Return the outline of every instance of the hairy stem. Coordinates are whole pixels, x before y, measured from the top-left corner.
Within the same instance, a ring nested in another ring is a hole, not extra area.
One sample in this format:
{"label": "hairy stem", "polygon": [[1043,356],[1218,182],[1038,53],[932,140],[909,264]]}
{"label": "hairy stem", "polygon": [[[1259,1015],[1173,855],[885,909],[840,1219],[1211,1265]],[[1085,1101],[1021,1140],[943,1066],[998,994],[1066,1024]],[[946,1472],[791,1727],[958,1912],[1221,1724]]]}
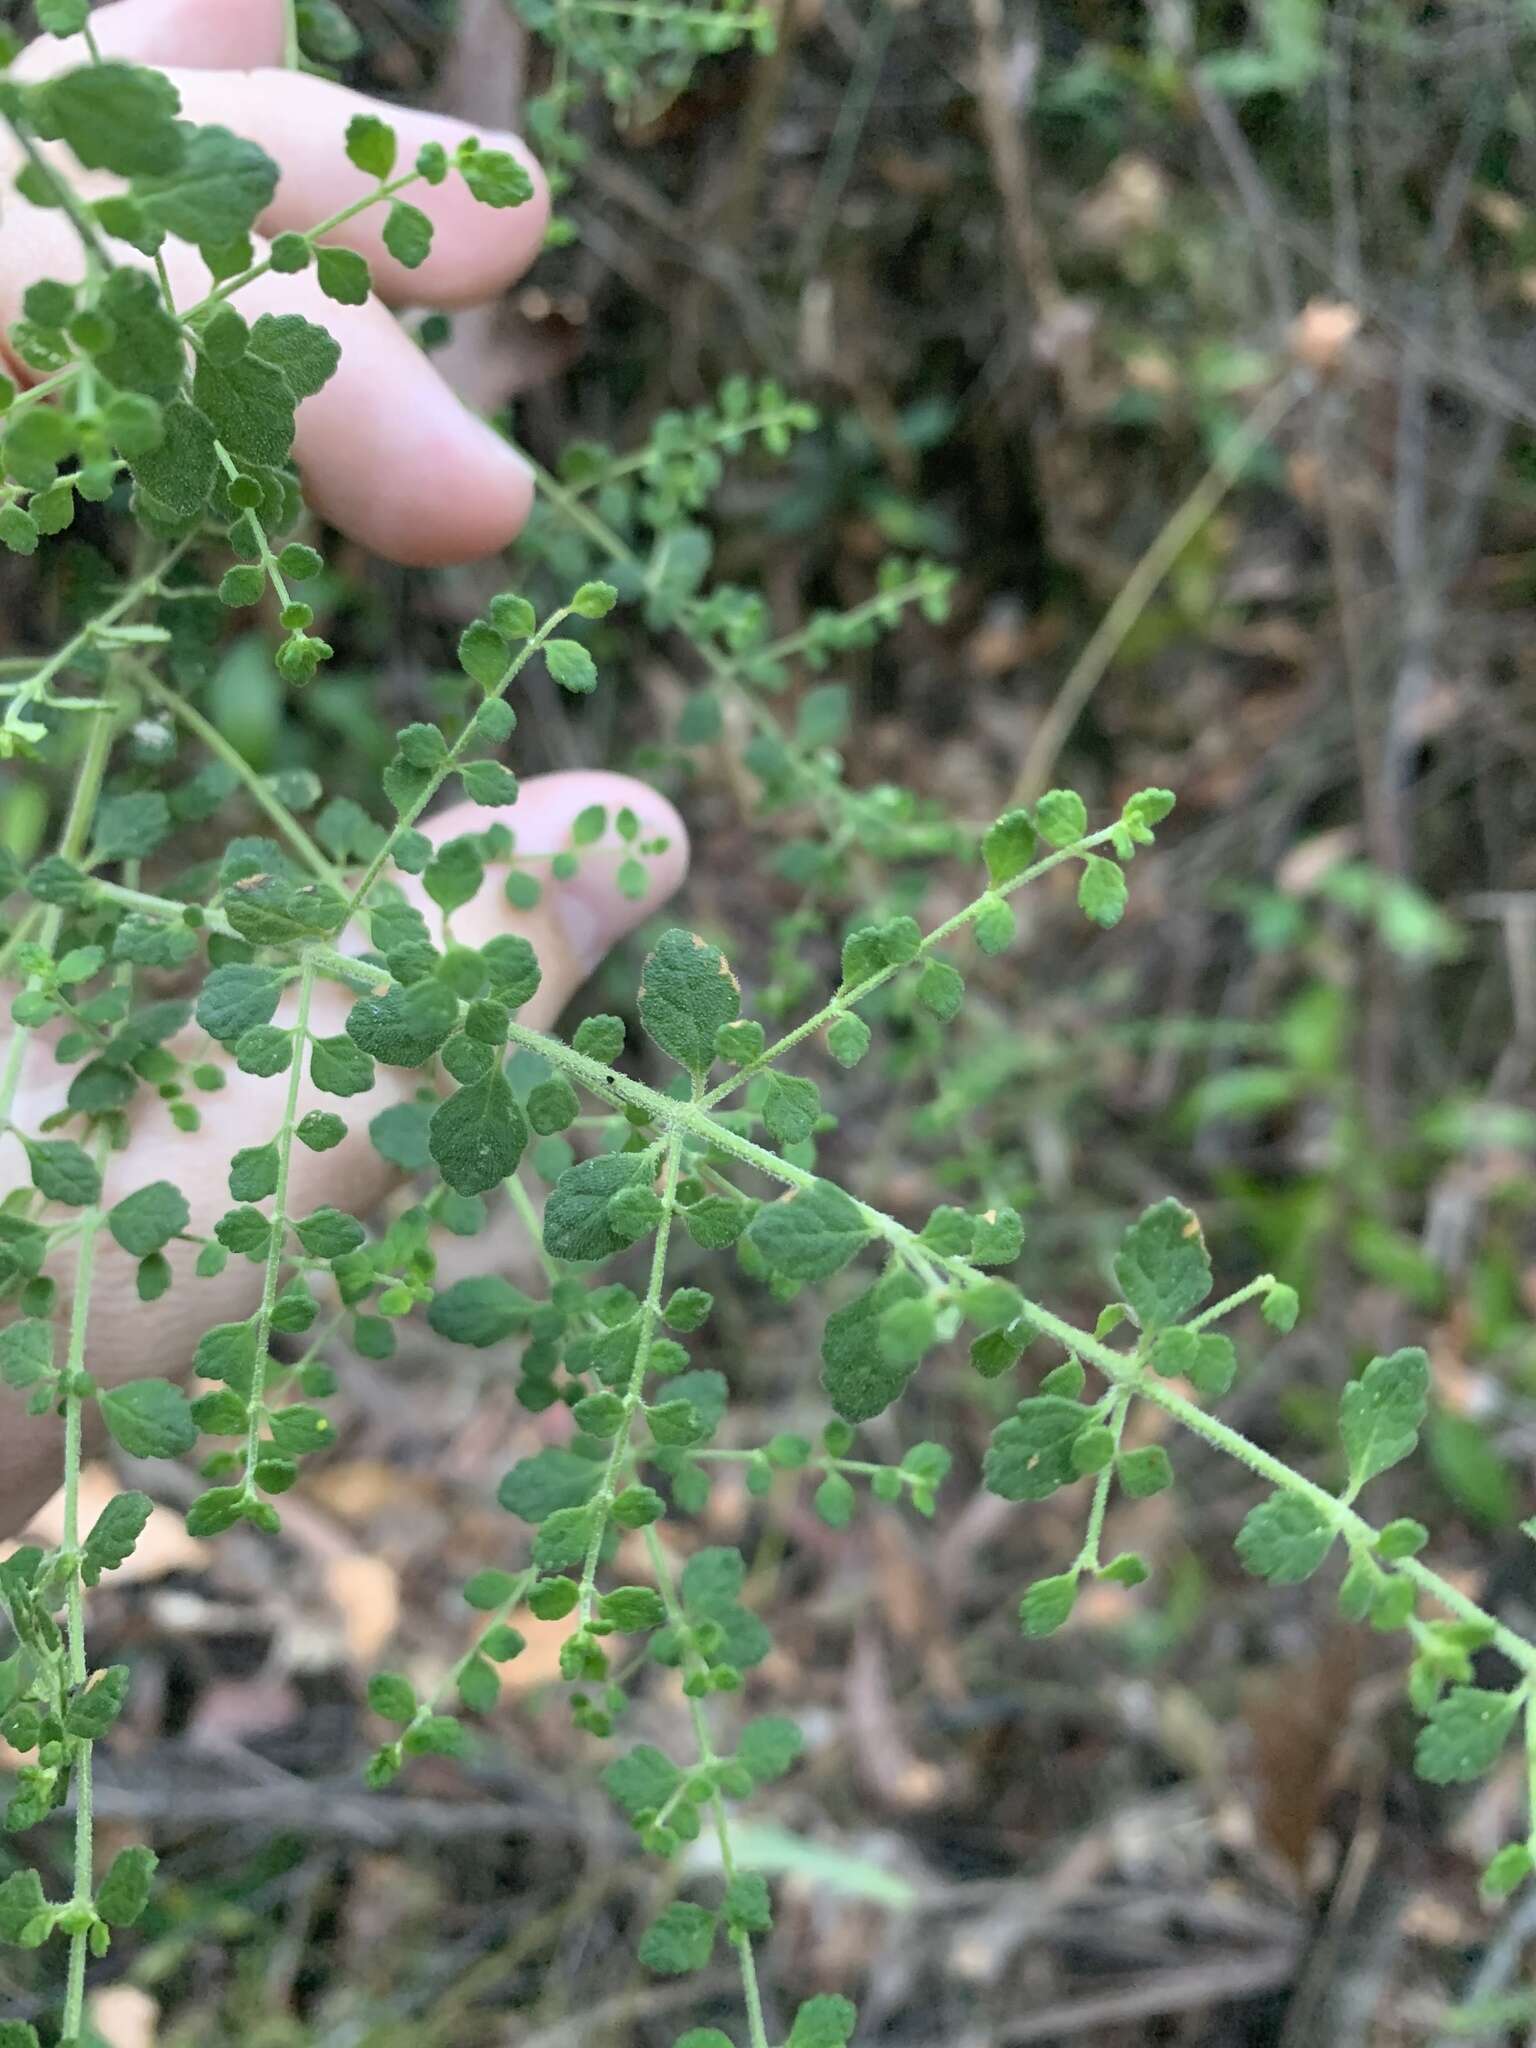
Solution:
{"label": "hairy stem", "polygon": [[[92,720],[76,774],[70,803],[59,844],[61,857],[78,861],[88,839],[113,743],[114,707],[104,704]],[[13,1023],[4,1063],[0,1071],[0,1127],[10,1122],[31,1032],[29,1027]],[[43,911],[37,941],[51,957],[64,916],[59,906],[49,906]]]}
{"label": "hairy stem", "polygon": [[315,968],[306,960],[300,975],[291,1062],[283,1121],[277,1138],[278,1162],[262,1294],[257,1319],[245,1449],[244,1491],[247,1498],[255,1497],[254,1471],[259,1451],[273,1315],[285,1255],[288,1230],[288,1187],[306,1050],[309,1012],[315,979]]}
{"label": "hairy stem", "polygon": [[[83,1404],[79,1389],[85,1371],[86,1341],[100,1209],[94,1206],[84,1212],[75,1272],[65,1371],[63,1549],[69,1560],[66,1593],[66,1636],[70,1685],[77,1690],[86,1684],[87,1666],[83,1587],[80,1569],[79,1493],[83,1443]],[[82,1739],[75,1760],[76,1815],[74,1837],[72,1905],[87,1906],[92,1900],[94,1857],[91,1740]],[[89,1933],[87,1929],[71,1934],[62,2033],[67,2042],[81,2034]]]}
{"label": "hairy stem", "polygon": [[[1074,1573],[1084,1570],[1096,1572],[1100,1564],[1100,1546],[1115,1469],[1112,1458],[1097,1475],[1084,1540],[1073,1568]],[[1118,1452],[1132,1398],[1130,1388],[1118,1388],[1113,1396],[1108,1423]]]}
{"label": "hairy stem", "polygon": [[[817,1011],[771,1045],[760,1056],[701,1098],[701,1108],[710,1109],[784,1057],[786,1053],[872,994],[912,963],[905,962],[886,965],[851,987],[837,992]],[[1036,862],[998,889],[986,892],[923,936],[916,951],[921,958],[976,922],[993,896],[1009,896],[1053,869],[1074,858],[1080,858],[1113,837],[1116,827],[1108,827]]]}
{"label": "hairy stem", "polygon": [[[716,684],[728,689],[754,728],[784,747],[792,745],[782,726],[741,675],[748,664],[779,662],[804,650],[813,635],[801,630],[737,657],[691,625],[685,614],[676,620],[676,630],[688,641]],[[565,485],[520,447],[518,451],[533,470],[540,492],[574,526],[610,559],[628,569],[649,588],[655,570],[584,501],[578,488]],[[796,764],[810,787],[817,807],[834,833],[843,829],[850,813],[861,811],[865,799],[844,785],[839,774],[807,749]],[[929,579],[917,577],[846,612],[843,622],[852,628],[916,600],[930,588]],[[631,468],[644,460],[643,455],[621,466]]]}
{"label": "hairy stem", "polygon": [[583,1625],[590,1621],[594,1603],[596,1569],[622,1467],[630,1454],[634,1415],[640,1406],[659,1319],[676,1198],[682,1147],[681,1137],[674,1133],[666,1150],[660,1197],[663,1207],[656,1231],[646,1295],[639,1310],[640,1326],[635,1358],[625,1391],[623,1420],[613,1440],[602,1483],[594,1499],[596,1514],[584,1562],[580,1587],[580,1612]]}
{"label": "hairy stem", "polygon": [[[402,191],[421,181],[421,174],[413,168],[395,179],[382,183],[371,192],[337,211],[304,232],[304,239],[314,246],[325,235],[375,206],[392,199]],[[223,282],[180,316],[184,325],[206,313],[270,271],[272,264],[270,255]]]}
{"label": "hairy stem", "polygon": [[28,703],[46,699],[47,684],[72,663],[105,631],[122,621],[138,604],[159,593],[163,576],[192,543],[189,538],[177,544],[150,569],[131,581],[104,609],[91,617],[14,689],[6,714],[6,724],[14,724],[19,709]]}
{"label": "hairy stem", "polygon": [[[350,894],[350,912],[361,911],[401,838],[414,825],[477,736],[473,717],[433,771],[419,794],[405,808]],[[500,679],[486,694],[485,701],[502,698],[532,656],[541,650],[555,629],[573,614],[569,606],[555,610],[509,661]]]}
{"label": "hairy stem", "polygon": [[[750,2048],[769,2048],[751,1936],[744,1931],[730,1936],[738,1957],[748,2018]],[[684,1642],[688,1642],[687,1624],[670,1561],[653,1525],[644,1530],[647,1551],[669,1621]],[[709,1801],[724,1873],[728,1885],[738,1872],[730,1831],[728,1814],[722,1794],[716,1788]],[[690,1718],[701,1763],[707,1768],[719,1763],[701,1699],[690,1695],[688,1701]],[[691,1649],[684,1662],[696,1671],[704,1667]]]}
{"label": "hairy stem", "polygon": [[330,862],[291,810],[221,732],[177,692],[161,681],[146,663],[134,657],[128,662],[135,684],[185,726],[214,757],[240,778],[242,785],[317,878],[340,890],[345,885],[338,869]]}
{"label": "hairy stem", "polygon": [[[749,439],[753,435],[784,424],[792,425],[804,411],[803,406],[787,401],[782,405],[760,409],[739,420],[724,422],[699,435],[692,445],[694,450],[724,446]],[[652,450],[644,448],[614,462],[586,482],[558,486],[563,495],[572,507],[592,492],[644,469],[652,458]],[[598,522],[606,535],[610,530]]]}

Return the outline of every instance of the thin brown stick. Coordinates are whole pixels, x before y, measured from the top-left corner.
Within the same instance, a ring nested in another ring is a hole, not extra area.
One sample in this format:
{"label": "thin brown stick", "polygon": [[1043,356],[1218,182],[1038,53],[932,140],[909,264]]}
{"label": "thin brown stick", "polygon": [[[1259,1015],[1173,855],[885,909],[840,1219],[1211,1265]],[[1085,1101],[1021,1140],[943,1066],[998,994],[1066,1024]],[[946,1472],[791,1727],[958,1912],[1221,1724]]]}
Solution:
{"label": "thin brown stick", "polygon": [[977,57],[976,96],[989,158],[1002,202],[1007,232],[1007,256],[1032,302],[1036,318],[1048,320],[1063,302],[1064,295],[1052,259],[1048,239],[1040,222],[1035,201],[1036,184],[1023,109],[1011,102],[1006,84],[1012,67],[1004,38],[1002,0],[971,0]]}
{"label": "thin brown stick", "polygon": [[1272,387],[1225,443],[1204,475],[1167,521],[1136,564],[1068,674],[1028,750],[1011,795],[1014,804],[1028,804],[1049,784],[1062,749],[1081,713],[1164,578],[1219,507],[1257,449],[1280,424],[1309,387],[1300,377],[1292,374]]}

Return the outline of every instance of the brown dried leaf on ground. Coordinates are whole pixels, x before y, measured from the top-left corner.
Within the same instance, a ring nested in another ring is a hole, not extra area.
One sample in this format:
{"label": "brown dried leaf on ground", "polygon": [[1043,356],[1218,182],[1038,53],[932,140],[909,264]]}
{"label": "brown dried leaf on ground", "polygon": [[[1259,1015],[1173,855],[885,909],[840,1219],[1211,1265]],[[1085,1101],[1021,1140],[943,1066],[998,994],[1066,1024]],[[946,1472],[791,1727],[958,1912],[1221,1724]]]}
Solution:
{"label": "brown dried leaf on ground", "polygon": [[1253,1799],[1261,1836],[1300,1879],[1305,1879],[1314,1841],[1338,1787],[1341,1752],[1351,1726],[1353,1702],[1361,1680],[1361,1639],[1357,1631],[1334,1627],[1316,1658],[1275,1666],[1247,1678],[1243,1691],[1243,1718],[1251,1738]]}

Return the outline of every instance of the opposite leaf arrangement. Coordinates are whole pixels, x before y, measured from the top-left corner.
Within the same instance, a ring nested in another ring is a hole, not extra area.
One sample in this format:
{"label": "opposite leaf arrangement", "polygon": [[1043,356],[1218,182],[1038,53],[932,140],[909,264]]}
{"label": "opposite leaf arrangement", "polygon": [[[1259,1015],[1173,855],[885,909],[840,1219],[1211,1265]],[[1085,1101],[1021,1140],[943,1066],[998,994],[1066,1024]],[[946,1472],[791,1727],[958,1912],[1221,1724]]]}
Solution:
{"label": "opposite leaf arrangement", "polygon": [[[723,1941],[740,1962],[747,2048],[770,2048],[756,1945],[773,1924],[770,1889],[734,1852],[730,1806],[794,1768],[803,1738],[793,1719],[725,1713],[771,1647],[736,1550],[698,1545],[689,1527],[721,1466],[740,1465],[754,1497],[803,1482],[826,1524],[848,1524],[862,1493],[930,1515],[951,1463],[940,1444],[914,1443],[895,1464],[857,1456],[859,1428],[894,1405],[925,1358],[967,1336],[974,1371],[998,1380],[1039,1355],[1044,1374],[992,1434],[984,1483],[1010,1502],[1085,1489],[1085,1535],[1076,1556],[1021,1597],[1026,1636],[1061,1628],[1086,1580],[1144,1581],[1141,1557],[1101,1554],[1108,1504],[1169,1486],[1170,1458],[1126,1427],[1144,1402],[1268,1483],[1237,1538],[1244,1566],[1279,1585],[1305,1580],[1340,1550],[1345,1614],[1412,1637],[1419,1771],[1440,1783],[1488,1770],[1520,1715],[1536,1761],[1536,1651],[1421,1561],[1422,1526],[1362,1519],[1361,1490],[1413,1450],[1429,1391],[1422,1351],[1377,1358],[1345,1389],[1339,1421],[1348,1481],[1333,1494],[1252,1443],[1213,1413],[1239,1366],[1222,1322],[1250,1303],[1279,1332],[1297,1319],[1295,1292],[1266,1274],[1211,1305],[1212,1266],[1195,1216],[1165,1200],[1129,1228],[1114,1264],[1115,1296],[1089,1331],[1063,1320],[1007,1279],[1024,1237],[1011,1208],[942,1206],[915,1228],[818,1172],[818,1141],[835,1122],[792,1056],[815,1045],[849,1069],[873,1046],[865,1011],[949,1026],[967,995],[953,951],[1008,949],[1018,890],[1070,867],[1087,917],[1111,927],[1126,907],[1127,869],[1174,803],[1150,788],[1095,830],[1078,795],[1058,789],[985,832],[974,898],[930,930],[905,913],[863,920],[847,933],[835,992],[776,1036],[750,1015],[726,955],[697,933],[665,931],[644,962],[636,1014],[674,1079],[658,1088],[626,1071],[624,1022],[592,1014],[562,1039],[520,1021],[541,974],[526,939],[464,943],[453,919],[487,888],[526,908],[598,847],[619,850],[619,885],[638,897],[661,846],[630,813],[585,812],[546,864],[518,850],[508,691],[534,659],[562,689],[589,693],[599,673],[586,639],[625,591],[697,650],[709,685],[688,743],[714,738],[726,702],[747,708],[763,789],[843,833],[933,856],[976,852],[959,829],[841,781],[837,693],[811,691],[791,732],[770,708],[793,659],[823,662],[917,605],[943,607],[943,575],[895,564],[867,604],[775,643],[751,593],[702,590],[707,546],[669,583],[643,557],[659,536],[684,559],[722,458],[758,436],[777,449],[812,419],[778,391],[731,384],[716,408],[667,422],[635,458],[577,450],[547,493],[564,530],[534,536],[545,569],[574,565],[569,602],[544,610],[507,592],[462,635],[463,704],[451,722],[407,725],[383,778],[381,816],[311,790],[253,772],[193,702],[225,607],[274,604],[281,675],[302,684],[331,652],[292,588],[317,574],[290,460],[296,408],[335,368],[336,343],[297,315],[246,323],[232,301],[262,270],[316,267],[324,292],[349,304],[369,289],[364,259],[325,241],[335,218],[255,254],[249,238],[277,172],[254,144],[179,120],[175,86],[155,73],[94,61],[41,85],[0,84],[28,198],[66,209],[85,252],[85,282],[34,286],[11,344],[37,381],[6,393],[0,540],[25,553],[71,524],[78,500],[122,503],[144,536],[135,567],[101,588],[64,644],[6,674],[0,751],[72,762],[73,792],[55,850],[27,869],[4,866],[12,1030],[0,1070],[0,1123],[23,1146],[32,1184],[0,1206],[0,1376],[35,1415],[58,1417],[66,1519],[58,1548],[22,1547],[0,1565],[14,1645],[0,1667],[0,1735],[22,1756],[5,1822],[25,1832],[74,1802],[73,1888],[57,1899],[30,1868],[0,1883],[0,1942],[64,1949],[59,2043],[84,2048],[86,1966],[147,1908],[155,1856],[133,1847],[96,1869],[91,1753],[124,1709],[128,1668],[91,1669],[84,1594],[132,1554],[152,1502],[125,1491],[82,1531],[78,1488],[87,1410],[135,1458],[183,1457],[207,1438],[190,1529],[280,1528],[279,1498],[331,1437],[332,1351],[389,1357],[408,1318],[465,1347],[516,1346],[522,1403],[571,1410],[571,1436],[506,1473],[500,1503],[532,1531],[467,1581],[473,1644],[425,1697],[401,1674],[376,1675],[368,1699],[388,1732],[368,1770],[383,1787],[420,1754],[463,1755],[531,1626],[562,1623],[560,1663],[578,1727],[609,1742],[647,1685],[681,1694],[690,1749],[623,1748],[603,1780],[647,1849],[665,1857],[712,1830],[722,1876],[703,1898],[672,1903],[641,1939],[641,1962],[662,1975],[700,1970]],[[733,1441],[729,1378],[689,1354],[714,1309],[694,1252],[732,1257],[732,1283],[783,1301],[860,1266],[824,1320],[821,1435]],[[90,1375],[93,1270],[103,1232],[134,1261],[145,1302],[251,1261],[261,1290],[252,1314],[202,1329],[196,1399],[158,1376],[104,1389]],[[229,1208],[202,1237],[174,1180],[154,1180],[105,1207],[101,1172],[145,1090],[189,1133],[229,1069],[271,1081],[269,1117],[228,1162]],[[366,118],[347,137],[398,261],[421,261],[432,230],[405,192],[455,176],[486,206],[520,204],[527,178],[495,150],[426,151],[402,172],[388,125]],[[418,1191],[385,1229],[335,1207],[293,1213],[293,1160],[340,1144],[384,1067],[420,1077],[366,1123],[373,1149]],[[434,1242],[479,1234],[502,1203],[523,1219],[548,1280],[538,1299],[493,1272],[436,1286]],[[35,1132],[13,1122],[28,1038],[46,1028],[69,1078],[65,1107]],[[843,2048],[857,2022],[845,1998],[802,2003],[783,2048]],[[189,860],[183,840],[231,800],[259,808],[272,830]],[[434,847],[417,822],[450,783],[491,812],[487,829]],[[167,236],[193,244],[209,271],[205,296],[177,310],[152,266]],[[86,203],[35,147],[57,139],[123,189]],[[1505,1893],[1532,1870],[1530,1842],[1506,1846],[1485,1881]],[[1510,1691],[1475,1685],[1472,1657],[1492,1645],[1517,1669]],[[635,1532],[646,1584],[613,1583],[622,1538]],[[347,993],[343,1029],[317,1028],[317,990]],[[773,1015],[805,994],[786,966],[760,1008]],[[38,2048],[31,2024],[3,2021],[0,2048]],[[734,2048],[730,2035],[705,2027],[677,2048]],[[78,29],[87,10],[56,0],[48,25]],[[808,839],[796,875],[814,896],[820,870]],[[304,1077],[337,1108],[299,1110]],[[524,1175],[549,1188],[541,1221]]]}

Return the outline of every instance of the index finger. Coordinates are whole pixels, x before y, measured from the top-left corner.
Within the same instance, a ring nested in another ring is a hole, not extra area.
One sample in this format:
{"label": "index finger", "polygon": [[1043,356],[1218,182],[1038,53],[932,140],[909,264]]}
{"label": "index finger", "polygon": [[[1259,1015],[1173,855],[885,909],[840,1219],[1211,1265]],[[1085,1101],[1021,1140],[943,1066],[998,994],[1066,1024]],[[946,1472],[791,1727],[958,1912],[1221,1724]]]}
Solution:
{"label": "index finger", "polygon": [[[280,64],[284,52],[284,0],[183,0],[117,0],[112,4],[94,9],[89,20],[93,39],[104,57],[143,64],[243,68]],[[14,68],[21,77],[41,77],[89,60],[83,37],[43,35],[30,44]]]}
{"label": "index finger", "polygon": [[469,138],[514,158],[527,177],[530,196],[519,205],[492,207],[476,199],[459,174],[434,185],[418,180],[404,196],[430,219],[434,231],[426,260],[409,269],[390,253],[383,238],[389,208],[374,204],[324,238],[356,250],[369,260],[375,288],[387,303],[457,307],[491,298],[524,273],[541,249],[549,214],[548,188],[534,159],[516,136],[480,133],[452,117],[381,104],[347,88],[304,73],[258,71],[171,72],[182,95],[184,116],[201,124],[218,124],[260,145],[279,166],[281,181],[259,225],[264,234],[307,230],[373,192],[378,180],[356,168],[346,153],[347,128],[357,116],[385,120],[397,137],[397,175],[409,172],[423,146],[436,143],[450,157]]}

